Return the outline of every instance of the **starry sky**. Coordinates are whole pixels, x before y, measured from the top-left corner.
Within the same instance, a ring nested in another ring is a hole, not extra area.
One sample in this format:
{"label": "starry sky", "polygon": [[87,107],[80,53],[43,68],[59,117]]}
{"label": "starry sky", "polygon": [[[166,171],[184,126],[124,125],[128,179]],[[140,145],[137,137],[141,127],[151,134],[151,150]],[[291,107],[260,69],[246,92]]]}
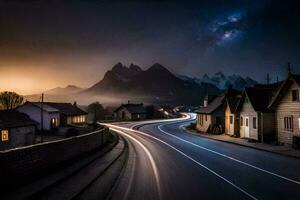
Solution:
{"label": "starry sky", "polygon": [[0,5],[0,90],[13,90],[23,94],[29,94],[43,91],[58,86],[73,84],[83,87],[88,87],[101,79],[106,71],[119,61],[127,65],[134,63],[145,69],[157,62],[162,64],[177,74],[201,77],[206,73],[211,74],[221,71],[228,75],[235,73],[244,76],[249,76],[263,83],[268,72],[275,82],[277,75],[281,79],[286,76],[286,63],[291,61],[293,71],[300,73],[300,14],[298,1],[284,0],[234,0],[186,1],[172,0],[152,1],[148,0],[140,1],[125,0],[99,1],[39,1],[1,0]]}

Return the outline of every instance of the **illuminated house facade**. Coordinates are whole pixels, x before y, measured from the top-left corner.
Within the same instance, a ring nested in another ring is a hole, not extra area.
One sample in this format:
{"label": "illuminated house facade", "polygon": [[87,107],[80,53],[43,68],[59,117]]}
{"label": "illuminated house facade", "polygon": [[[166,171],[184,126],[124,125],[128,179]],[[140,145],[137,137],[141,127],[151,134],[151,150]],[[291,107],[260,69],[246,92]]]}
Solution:
{"label": "illuminated house facade", "polygon": [[220,95],[216,96],[205,96],[203,106],[199,108],[196,112],[197,114],[196,129],[201,132],[210,133],[222,133],[224,126],[224,120],[225,122],[224,115],[225,117],[223,106],[223,104],[225,97],[224,93]]}
{"label": "illuminated house facade", "polygon": [[36,128],[38,124],[37,122],[29,118],[26,114],[19,112],[15,110],[0,110],[0,133],[1,137],[0,144],[0,150],[4,150],[18,147],[33,144],[35,139],[35,134]]}
{"label": "illuminated house facade", "polygon": [[[43,108],[43,129],[46,130],[52,130],[58,128],[59,126],[76,125],[85,123],[87,113],[76,106],[76,104],[66,103],[62,103],[44,102],[42,106],[40,102],[27,102],[21,106],[16,109],[21,112],[26,113],[30,118],[38,122],[41,124],[41,107],[44,107]],[[40,124],[37,128],[41,129],[41,125]]]}
{"label": "illuminated house facade", "polygon": [[269,108],[268,106],[272,97],[273,93],[276,89],[275,84],[274,86],[270,85],[271,86],[265,86],[249,88],[245,88],[238,106],[237,110],[240,114],[240,137],[243,138],[266,142],[267,141],[271,141],[275,140],[275,136],[276,131],[275,126],[275,115],[274,111]]}
{"label": "illuminated house facade", "polygon": [[275,111],[276,121],[277,135],[277,139],[279,143],[284,144],[293,144],[294,137],[300,137],[300,100],[299,96],[300,88],[300,75],[290,75],[281,86],[272,100],[269,106],[271,108]]}

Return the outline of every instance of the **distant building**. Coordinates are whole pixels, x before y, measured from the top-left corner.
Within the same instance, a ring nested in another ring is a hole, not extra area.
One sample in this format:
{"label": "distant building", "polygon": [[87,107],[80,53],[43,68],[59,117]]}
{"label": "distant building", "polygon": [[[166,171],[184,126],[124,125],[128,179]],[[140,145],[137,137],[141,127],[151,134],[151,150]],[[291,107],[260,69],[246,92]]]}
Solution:
{"label": "distant building", "polygon": [[123,104],[114,111],[115,119],[119,121],[134,120],[142,120],[147,118],[147,112],[143,104],[132,104],[128,102],[128,104]]}
{"label": "distant building", "polygon": [[[81,124],[85,122],[86,117],[87,113],[82,110],[75,105],[74,105],[70,103],[62,103],[44,102],[43,105],[43,129],[46,130],[52,130],[58,128],[59,126],[63,126],[77,124]],[[25,113],[32,119],[36,121],[40,124],[37,128],[41,129],[41,107],[42,107],[40,102],[27,102],[21,106],[16,109],[19,111]]]}
{"label": "distant building", "polygon": [[300,99],[299,95],[300,87],[300,75],[294,75],[290,74],[289,76],[283,83],[272,100],[269,106],[271,108],[275,111],[276,121],[277,134],[277,138],[279,143],[288,144],[292,144],[293,140],[296,136],[300,137]]}
{"label": "distant building", "polygon": [[0,150],[2,150],[14,148],[27,145],[33,144],[35,140],[35,135],[36,127],[38,124],[37,122],[29,118],[26,114],[19,112],[15,110],[0,110],[0,129],[1,137],[0,146]]}
{"label": "distant building", "polygon": [[238,106],[237,111],[240,112],[240,137],[245,138],[262,141],[273,140],[275,139],[275,131],[276,133],[275,124],[275,114],[268,106],[273,95],[275,87],[265,86],[249,88],[245,88]]}
{"label": "distant building", "polygon": [[201,107],[196,111],[197,115],[196,129],[202,132],[217,133],[221,133],[223,132],[224,124],[224,115],[225,117],[223,105],[225,98],[225,94],[221,94],[217,96],[206,96],[204,99],[203,107]]}

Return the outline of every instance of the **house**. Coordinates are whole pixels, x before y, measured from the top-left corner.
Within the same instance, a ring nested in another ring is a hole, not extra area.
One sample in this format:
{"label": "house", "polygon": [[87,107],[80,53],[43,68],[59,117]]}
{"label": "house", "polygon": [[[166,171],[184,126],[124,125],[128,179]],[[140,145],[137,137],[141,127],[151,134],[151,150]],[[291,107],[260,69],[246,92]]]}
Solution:
{"label": "house", "polygon": [[[75,105],[74,105],[70,103],[62,103],[44,102],[42,105],[41,102],[26,102],[21,106],[16,109],[19,111],[25,113],[32,119],[36,121],[40,124],[37,128],[41,129],[41,124],[43,125],[43,129],[46,130],[52,130],[57,128],[60,126],[72,125],[77,124],[81,124],[85,122],[85,120],[87,113],[83,111]],[[43,113],[43,115],[40,114]]]}
{"label": "house", "polygon": [[293,144],[293,138],[298,136],[300,136],[300,100],[299,96],[300,84],[300,75],[294,75],[290,74],[288,78],[284,81],[269,105],[269,108],[274,109],[276,118],[277,138],[278,142],[284,144]]}
{"label": "house", "polygon": [[79,108],[76,104],[76,101],[74,104],[68,103],[62,103],[46,102],[45,104],[49,106],[58,110],[59,110],[60,116],[60,123],[62,126],[69,125],[80,124],[85,123],[86,119],[86,117],[88,113]]}
{"label": "house", "polygon": [[0,129],[1,137],[0,146],[0,150],[2,150],[14,148],[27,145],[33,144],[35,140],[35,135],[36,127],[38,124],[37,122],[29,118],[26,114],[19,112],[15,110],[0,110]]}
{"label": "house", "polygon": [[203,107],[201,107],[196,111],[197,115],[196,128],[199,131],[204,132],[217,133],[221,133],[223,132],[224,124],[224,116],[225,116],[224,112],[223,105],[225,98],[225,94],[220,94],[222,95],[214,96],[206,96],[204,99]]}
{"label": "house", "polygon": [[119,121],[134,120],[142,120],[147,118],[147,112],[143,104],[133,104],[129,102],[127,104],[123,104],[114,111],[115,119]]}
{"label": "house", "polygon": [[238,105],[237,110],[240,114],[240,138],[246,138],[264,142],[275,140],[275,114],[268,106],[273,95],[277,88],[276,84],[272,85],[263,85],[250,88],[245,88],[242,94],[241,100],[240,100]]}
{"label": "house", "polygon": [[231,136],[239,136],[239,129],[240,125],[239,122],[239,118],[240,116],[238,111],[237,110],[238,104],[241,98],[241,95],[237,94],[235,95],[233,95],[226,97],[225,104],[225,134],[227,134]]}

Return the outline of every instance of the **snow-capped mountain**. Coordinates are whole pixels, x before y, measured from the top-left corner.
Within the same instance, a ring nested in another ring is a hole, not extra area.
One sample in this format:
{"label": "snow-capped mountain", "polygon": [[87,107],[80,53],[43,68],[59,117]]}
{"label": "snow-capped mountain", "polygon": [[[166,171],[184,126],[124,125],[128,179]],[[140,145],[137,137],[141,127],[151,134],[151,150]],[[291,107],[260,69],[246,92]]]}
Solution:
{"label": "snow-capped mountain", "polygon": [[227,76],[225,75],[221,72],[218,72],[211,76],[204,74],[202,78],[195,78],[197,77],[192,78],[187,76],[182,75],[178,75],[179,78],[186,81],[194,82],[200,85],[204,83],[207,83],[212,84],[219,88],[223,90],[228,88],[229,86],[233,86],[234,88],[238,90],[242,90],[246,87],[250,87],[255,85],[259,83],[248,76],[244,78],[242,76],[234,74],[232,75]]}

